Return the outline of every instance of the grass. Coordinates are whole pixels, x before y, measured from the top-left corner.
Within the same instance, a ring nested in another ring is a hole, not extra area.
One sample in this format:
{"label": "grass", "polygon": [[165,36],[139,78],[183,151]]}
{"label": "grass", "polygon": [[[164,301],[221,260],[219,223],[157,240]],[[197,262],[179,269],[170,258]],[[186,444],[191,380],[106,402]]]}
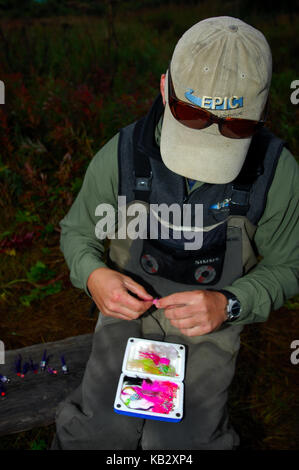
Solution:
{"label": "grass", "polygon": [[[90,301],[85,294],[70,285],[68,269],[59,248],[59,222],[71,205],[80,188],[86,167],[97,150],[122,127],[145,113],[158,92],[159,78],[168,65],[173,48],[181,34],[195,22],[210,16],[227,15],[238,16],[264,32],[273,50],[274,69],[270,103],[269,127],[288,142],[292,152],[299,156],[298,137],[298,108],[290,102],[290,83],[299,77],[297,55],[299,35],[298,18],[286,13],[271,14],[264,11],[260,13],[241,2],[202,1],[199,5],[189,2],[188,6],[169,3],[145,8],[141,1],[136,6],[137,11],[128,10],[125,5],[116,4],[116,18],[110,24],[106,16],[87,16],[81,15],[35,18],[2,18],[0,22],[0,78],[6,84],[6,104],[0,106],[0,287],[1,335],[7,350],[93,331],[96,319],[88,315]],[[236,374],[231,391],[230,402],[232,421],[241,435],[241,449],[298,449],[298,428],[297,367],[290,362],[290,346],[298,330],[298,297],[290,300],[264,324],[248,325],[242,335],[242,344]],[[16,449],[46,449],[50,444],[55,428],[51,426],[1,438],[1,447]]]}

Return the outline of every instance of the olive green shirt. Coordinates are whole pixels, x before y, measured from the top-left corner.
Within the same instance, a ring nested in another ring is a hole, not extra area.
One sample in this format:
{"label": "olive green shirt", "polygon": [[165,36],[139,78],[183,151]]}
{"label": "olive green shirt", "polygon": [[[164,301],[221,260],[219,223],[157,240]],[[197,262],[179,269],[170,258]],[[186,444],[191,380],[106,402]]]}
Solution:
{"label": "olive green shirt", "polygon": [[[280,157],[272,184],[270,188],[264,213],[259,222],[254,237],[254,241],[262,260],[248,273],[225,288],[235,294],[241,302],[242,308],[240,318],[233,323],[242,324],[266,321],[270,312],[281,307],[286,299],[298,294],[299,252],[299,232],[298,227],[299,205],[299,167],[295,159],[285,147]],[[102,203],[108,203],[117,209],[118,185],[118,133],[94,156],[87,169],[81,190],[68,213],[61,222],[61,247],[70,271],[70,277],[73,285],[84,290],[88,295],[87,282],[89,275],[96,269],[105,265],[102,259],[104,251],[104,241],[98,239],[95,234],[95,226],[99,219],[95,214],[96,207]],[[159,143],[161,125],[157,125],[155,140]],[[192,191],[204,183],[196,182],[192,188]]]}

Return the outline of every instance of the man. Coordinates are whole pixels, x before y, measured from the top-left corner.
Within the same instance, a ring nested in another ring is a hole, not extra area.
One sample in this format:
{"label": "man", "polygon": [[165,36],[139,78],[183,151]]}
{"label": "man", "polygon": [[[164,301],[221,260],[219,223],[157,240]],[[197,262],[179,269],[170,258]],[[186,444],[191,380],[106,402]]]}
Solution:
{"label": "man", "polygon": [[[81,190],[69,213],[62,221],[61,245],[75,286],[85,289],[100,311],[99,320],[94,334],[92,351],[81,386],[60,406],[57,415],[57,434],[53,448],[73,449],[232,449],[239,445],[239,437],[230,424],[226,406],[228,390],[234,374],[242,329],[246,323],[265,321],[271,310],[279,308],[285,300],[298,292],[298,165],[282,141],[263,128],[272,73],[271,53],[267,41],[260,32],[238,19],[227,17],[218,17],[201,21],[188,30],[177,43],[167,73],[161,76],[160,94],[146,117],[127,127],[109,141],[91,161]],[[112,410],[127,339],[132,336],[185,344],[188,350],[185,379],[185,408],[183,420],[177,424],[119,415]],[[128,229],[134,213],[127,210],[128,220],[120,221],[123,208],[130,209],[136,202],[147,210],[149,221],[154,219],[161,232],[147,237],[117,237],[124,226]],[[106,203],[118,211],[117,232],[111,238],[107,261],[103,262],[104,244],[98,225],[99,205]],[[169,208],[175,203],[184,211],[189,204],[193,211],[189,223],[177,224],[162,217],[153,209],[165,204]],[[201,234],[201,242],[191,249],[186,246],[187,233]],[[201,204],[203,209],[201,223],[196,223],[196,208]],[[167,226],[172,235],[163,239],[161,230]],[[118,207],[119,197],[125,198],[125,207]],[[179,239],[173,235],[177,229],[185,235]],[[257,264],[257,252],[263,259]]]}

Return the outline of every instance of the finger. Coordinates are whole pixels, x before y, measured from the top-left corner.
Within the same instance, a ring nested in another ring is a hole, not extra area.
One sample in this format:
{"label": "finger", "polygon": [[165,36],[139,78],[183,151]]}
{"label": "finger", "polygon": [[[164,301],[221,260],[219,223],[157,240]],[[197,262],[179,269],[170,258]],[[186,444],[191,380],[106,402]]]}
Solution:
{"label": "finger", "polygon": [[127,315],[127,313],[124,314],[120,312],[109,309],[106,306],[102,305],[100,306],[96,303],[97,306],[99,311],[103,316],[107,317],[111,317],[123,320],[128,320],[132,319]]}
{"label": "finger", "polygon": [[176,305],[180,305],[187,304],[187,301],[185,293],[181,292],[183,293],[176,293],[159,299],[156,303],[157,308],[164,308],[171,307]]}
{"label": "finger", "polygon": [[127,292],[125,288],[118,293],[118,294],[114,295],[113,300],[117,302],[120,306],[124,307],[129,310],[133,313],[143,313],[147,310],[152,306],[152,300],[139,300],[134,297]]}
{"label": "finger", "polygon": [[192,309],[192,306],[188,306],[183,304],[184,305],[178,306],[171,306],[164,309],[164,316],[170,320],[175,319],[181,319],[190,317],[190,316],[194,315],[194,313]]}
{"label": "finger", "polygon": [[101,310],[104,315],[125,320],[133,320],[138,318],[142,314],[141,313],[133,311],[121,305],[117,305],[108,309],[106,305],[103,310]]}
{"label": "finger", "polygon": [[131,319],[136,319],[138,318],[149,309],[152,305],[152,303],[150,302],[143,302],[142,308],[136,311],[137,310],[133,310],[123,305],[120,305],[118,308],[118,312],[119,310],[122,314],[130,316]]}
{"label": "finger", "polygon": [[108,308],[105,302],[101,301],[98,300],[100,299],[96,299],[93,297],[94,302],[95,302],[98,309],[104,316],[122,319],[125,320],[131,319],[128,316],[127,312],[125,312],[123,313],[118,311],[118,309],[116,309]]}
{"label": "finger", "polygon": [[109,312],[113,312],[117,314],[121,314],[132,319],[137,318],[152,306],[152,301],[141,301],[136,299],[130,295],[124,287],[122,287],[112,292],[110,297],[104,301],[104,306]]}
{"label": "finger", "polygon": [[153,297],[149,294],[147,292],[144,288],[144,287],[134,281],[130,278],[126,276],[124,278],[124,284],[128,290],[129,290],[135,294],[142,299],[148,301],[152,301],[153,299]]}
{"label": "finger", "polygon": [[172,305],[164,309],[164,313],[167,318],[171,319],[182,318],[186,318],[189,316],[194,316],[199,317],[197,316],[201,314],[202,318],[205,318],[205,312],[201,312],[198,306],[194,303],[189,303],[191,304],[182,304]]}

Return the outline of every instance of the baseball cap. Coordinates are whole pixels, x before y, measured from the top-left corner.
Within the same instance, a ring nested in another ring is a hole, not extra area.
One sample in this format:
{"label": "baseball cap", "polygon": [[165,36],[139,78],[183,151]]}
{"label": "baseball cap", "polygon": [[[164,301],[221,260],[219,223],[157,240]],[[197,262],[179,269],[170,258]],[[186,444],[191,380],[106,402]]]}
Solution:
{"label": "baseball cap", "polygon": [[[262,33],[239,19],[226,16],[220,16],[200,21],[185,32],[175,47],[170,64],[172,82],[177,98],[187,103],[198,105],[218,117],[229,117],[253,120],[260,120],[267,101],[272,75],[272,59],[270,47]],[[165,98],[166,102],[161,133],[160,149],[163,162],[172,171],[188,178],[215,184],[223,184],[233,181],[241,170],[252,138],[233,139],[222,135],[219,131],[217,123],[203,129],[193,129],[185,126],[172,115],[168,100],[168,85],[169,74],[167,71],[165,83]]]}

